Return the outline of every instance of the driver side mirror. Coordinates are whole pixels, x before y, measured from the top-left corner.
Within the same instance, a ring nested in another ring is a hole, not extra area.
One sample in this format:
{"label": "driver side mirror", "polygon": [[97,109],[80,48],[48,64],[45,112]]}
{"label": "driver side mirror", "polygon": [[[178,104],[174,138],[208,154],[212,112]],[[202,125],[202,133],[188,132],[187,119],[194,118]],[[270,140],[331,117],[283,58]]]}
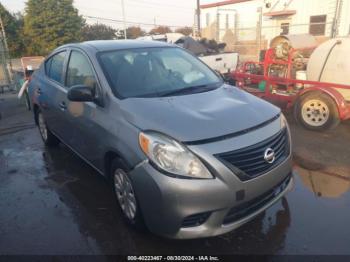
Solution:
{"label": "driver side mirror", "polygon": [[67,96],[70,101],[79,102],[91,102],[95,101],[95,89],[84,85],[78,85],[71,87],[68,91],[68,92]]}

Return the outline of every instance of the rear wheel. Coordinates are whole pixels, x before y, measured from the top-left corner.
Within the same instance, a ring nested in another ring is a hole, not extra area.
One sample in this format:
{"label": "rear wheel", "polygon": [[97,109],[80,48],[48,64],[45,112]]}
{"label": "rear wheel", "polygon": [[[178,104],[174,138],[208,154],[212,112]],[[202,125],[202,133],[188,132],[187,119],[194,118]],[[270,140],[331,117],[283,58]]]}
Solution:
{"label": "rear wheel", "polygon": [[28,91],[25,91],[25,100],[26,106],[29,112],[31,109],[31,105],[29,96]]}
{"label": "rear wheel", "polygon": [[55,135],[53,135],[51,131],[48,128],[46,124],[46,122],[42,113],[39,109],[36,114],[39,131],[43,141],[46,146],[53,147],[58,145],[60,141],[58,139]]}
{"label": "rear wheel", "polygon": [[322,131],[335,128],[340,122],[337,106],[333,99],[325,93],[316,92],[312,92],[305,95],[300,98],[295,107],[295,116],[299,123],[303,125],[306,129],[317,131]]}

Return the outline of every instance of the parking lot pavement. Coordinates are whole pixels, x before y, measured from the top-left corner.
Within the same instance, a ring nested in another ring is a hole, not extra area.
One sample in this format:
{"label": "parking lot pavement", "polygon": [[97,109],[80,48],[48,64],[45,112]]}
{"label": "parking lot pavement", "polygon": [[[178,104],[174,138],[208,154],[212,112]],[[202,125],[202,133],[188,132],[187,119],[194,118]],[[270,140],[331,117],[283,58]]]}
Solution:
{"label": "parking lot pavement", "polygon": [[295,125],[293,119],[289,117],[294,142],[295,176],[295,185],[292,191],[282,200],[257,218],[235,231],[219,237],[206,239],[179,241],[163,239],[146,232],[137,232],[125,225],[113,199],[113,195],[105,180],[63,145],[55,149],[48,149],[44,147],[37,130],[34,126],[32,117],[13,95],[0,95],[0,254],[127,254],[291,254],[350,254],[350,192],[350,122],[345,123],[335,130],[327,133],[313,133]]}

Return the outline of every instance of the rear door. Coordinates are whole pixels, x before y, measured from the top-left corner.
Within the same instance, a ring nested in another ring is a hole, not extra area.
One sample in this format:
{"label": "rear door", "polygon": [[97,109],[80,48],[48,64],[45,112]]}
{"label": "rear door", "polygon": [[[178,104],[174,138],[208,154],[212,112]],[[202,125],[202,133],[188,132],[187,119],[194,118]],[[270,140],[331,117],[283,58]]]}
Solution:
{"label": "rear door", "polygon": [[63,112],[65,109],[66,98],[66,94],[64,86],[64,76],[65,66],[67,62],[67,50],[60,50],[52,55],[46,60],[45,65],[45,76],[42,85],[38,88],[37,92],[39,95],[39,102],[45,119],[50,130],[55,134],[62,138],[62,129],[65,121]]}

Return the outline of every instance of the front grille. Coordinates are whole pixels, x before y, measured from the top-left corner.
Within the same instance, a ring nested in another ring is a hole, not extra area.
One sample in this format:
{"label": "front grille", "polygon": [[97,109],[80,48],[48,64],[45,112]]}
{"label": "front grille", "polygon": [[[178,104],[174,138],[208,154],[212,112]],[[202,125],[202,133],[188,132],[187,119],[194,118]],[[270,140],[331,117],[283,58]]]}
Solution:
{"label": "front grille", "polygon": [[[285,128],[272,137],[252,146],[226,153],[214,155],[236,174],[242,181],[246,181],[259,176],[271,170],[277,166],[281,163],[288,157],[289,151],[289,142],[287,128]],[[275,153],[275,161],[271,164],[267,162],[264,158],[264,153],[268,148],[272,148]]]}
{"label": "front grille", "polygon": [[289,183],[291,179],[291,175],[288,176],[288,177],[281,182],[265,193],[247,202],[230,209],[223,222],[224,225],[230,224],[235,222],[247,216],[248,216],[261,208],[267,204],[271,201],[277,196],[285,190]]}
{"label": "front grille", "polygon": [[207,213],[202,213],[189,216],[184,219],[182,223],[182,227],[194,227],[202,225],[208,219],[210,215],[210,212],[205,212]]}

